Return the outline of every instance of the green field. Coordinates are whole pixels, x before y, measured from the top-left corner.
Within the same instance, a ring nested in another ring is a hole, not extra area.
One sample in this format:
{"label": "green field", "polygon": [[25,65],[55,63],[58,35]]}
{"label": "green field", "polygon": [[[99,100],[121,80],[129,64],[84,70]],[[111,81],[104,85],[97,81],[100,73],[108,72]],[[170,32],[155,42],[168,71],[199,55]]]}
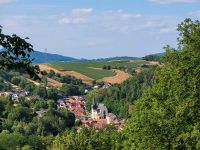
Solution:
{"label": "green field", "polygon": [[86,62],[57,62],[47,64],[54,68],[61,70],[72,70],[80,73],[96,80],[99,79],[103,79],[101,78],[108,77],[116,75],[114,74],[116,73],[111,70],[98,70],[93,68],[102,68],[103,66],[120,67],[133,68],[137,68],[142,64],[147,63],[143,60],[136,60],[132,61],[126,60],[122,60],[124,61],[104,61]]}

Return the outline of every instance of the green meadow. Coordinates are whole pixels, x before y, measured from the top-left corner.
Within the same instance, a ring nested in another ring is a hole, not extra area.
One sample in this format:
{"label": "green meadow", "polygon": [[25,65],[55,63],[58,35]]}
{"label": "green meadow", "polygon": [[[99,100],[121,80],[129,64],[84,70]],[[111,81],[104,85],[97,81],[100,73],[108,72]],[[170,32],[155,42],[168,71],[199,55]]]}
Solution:
{"label": "green meadow", "polygon": [[142,64],[147,63],[146,61],[142,60],[130,60],[132,61],[127,60],[123,60],[121,61],[103,61],[85,62],[57,62],[47,64],[54,68],[61,70],[70,70],[75,71],[82,74],[87,76],[96,80],[101,78],[114,76],[117,74],[111,70],[99,70],[94,68],[100,68],[100,69],[104,66],[118,67],[133,68],[137,68],[141,66]]}

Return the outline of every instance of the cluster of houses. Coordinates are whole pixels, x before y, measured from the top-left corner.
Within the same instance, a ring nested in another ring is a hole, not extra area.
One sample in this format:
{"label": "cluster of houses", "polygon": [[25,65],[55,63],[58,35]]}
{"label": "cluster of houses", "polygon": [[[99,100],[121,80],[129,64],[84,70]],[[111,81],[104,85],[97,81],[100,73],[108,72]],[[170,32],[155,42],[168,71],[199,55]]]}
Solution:
{"label": "cluster of houses", "polygon": [[65,108],[70,111],[74,113],[76,117],[76,121],[77,120],[81,121],[81,126],[78,126],[76,127],[78,128],[82,128],[80,127],[83,126],[87,128],[92,128],[99,129],[106,125],[111,124],[115,126],[116,126],[116,128],[120,130],[121,129],[124,127],[124,120],[119,121],[116,116],[112,113],[108,113],[108,109],[107,108],[104,104],[95,102],[97,101],[95,99],[94,97],[93,102],[91,108],[91,112],[86,112],[86,105],[85,107],[86,102],[85,98],[82,96],[72,96],[65,99],[59,100],[58,101],[58,107],[63,108]]}
{"label": "cluster of houses", "polygon": [[[120,130],[124,127],[124,120],[118,120],[116,116],[112,113],[109,113],[107,108],[104,104],[96,102],[95,98],[94,97],[93,102],[91,108],[91,112],[87,112],[86,109],[86,101],[84,96],[69,96],[69,97],[61,99],[57,101],[57,107],[66,109],[75,114],[76,120],[77,121],[81,122],[81,124],[76,126],[79,129],[83,126],[87,128],[93,128],[97,129],[101,128],[106,125],[110,124],[116,126],[116,128]],[[19,97],[25,97],[28,99],[32,99],[32,96],[30,92],[24,90],[18,89],[17,89],[7,92],[0,92],[0,96],[10,96],[12,100],[12,101],[17,102],[19,101]],[[41,111],[36,111],[36,114],[40,117],[42,117],[46,112],[43,110],[39,110]],[[102,88],[108,88],[112,85],[109,84],[105,84]]]}
{"label": "cluster of houses", "polygon": [[7,96],[5,97],[10,96],[13,102],[14,100],[15,102],[18,101],[19,97],[22,96],[20,97],[25,97],[29,99],[31,95],[32,94],[28,91],[20,90],[15,91],[17,90],[13,91],[5,92],[7,91],[1,92],[0,91],[0,96]]}
{"label": "cluster of houses", "polygon": [[58,100],[57,103],[58,103],[57,106],[61,108],[65,108],[70,111],[74,113],[77,119],[78,118],[82,117],[84,116],[85,108],[85,104],[86,102],[83,96],[72,96],[70,97],[69,97],[65,99]]}

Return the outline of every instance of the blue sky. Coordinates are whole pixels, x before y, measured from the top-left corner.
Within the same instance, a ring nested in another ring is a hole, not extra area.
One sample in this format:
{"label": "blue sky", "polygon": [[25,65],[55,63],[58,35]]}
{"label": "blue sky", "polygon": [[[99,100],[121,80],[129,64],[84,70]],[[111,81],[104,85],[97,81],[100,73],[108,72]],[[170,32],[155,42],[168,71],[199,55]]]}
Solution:
{"label": "blue sky", "polygon": [[30,38],[29,42],[33,44],[35,50],[44,51],[45,47],[49,52],[79,58],[94,58],[118,56],[142,56],[149,54],[163,52],[163,46],[168,44],[176,48],[176,39],[178,35],[176,31],[177,24],[184,20],[184,18],[189,17],[193,19],[200,19],[200,0],[55,0],[0,0],[0,25],[2,25],[4,33],[9,34],[15,33],[23,37],[28,37]]}

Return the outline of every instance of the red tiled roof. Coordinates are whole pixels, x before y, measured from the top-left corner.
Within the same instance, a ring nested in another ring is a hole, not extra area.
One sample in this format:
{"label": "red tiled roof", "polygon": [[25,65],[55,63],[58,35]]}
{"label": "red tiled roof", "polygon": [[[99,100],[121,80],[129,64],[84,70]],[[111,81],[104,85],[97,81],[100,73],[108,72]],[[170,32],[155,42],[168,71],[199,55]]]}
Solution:
{"label": "red tiled roof", "polygon": [[84,116],[84,109],[79,107],[75,107],[73,108],[69,108],[68,110],[74,113],[76,117],[79,117]]}
{"label": "red tiled roof", "polygon": [[103,126],[107,124],[107,120],[105,119],[97,119],[95,123],[93,123],[93,127],[96,129],[102,128]]}
{"label": "red tiled roof", "polygon": [[71,96],[72,99],[78,99],[79,96]]}
{"label": "red tiled roof", "polygon": [[71,99],[64,102],[68,103],[75,103],[75,100]]}

